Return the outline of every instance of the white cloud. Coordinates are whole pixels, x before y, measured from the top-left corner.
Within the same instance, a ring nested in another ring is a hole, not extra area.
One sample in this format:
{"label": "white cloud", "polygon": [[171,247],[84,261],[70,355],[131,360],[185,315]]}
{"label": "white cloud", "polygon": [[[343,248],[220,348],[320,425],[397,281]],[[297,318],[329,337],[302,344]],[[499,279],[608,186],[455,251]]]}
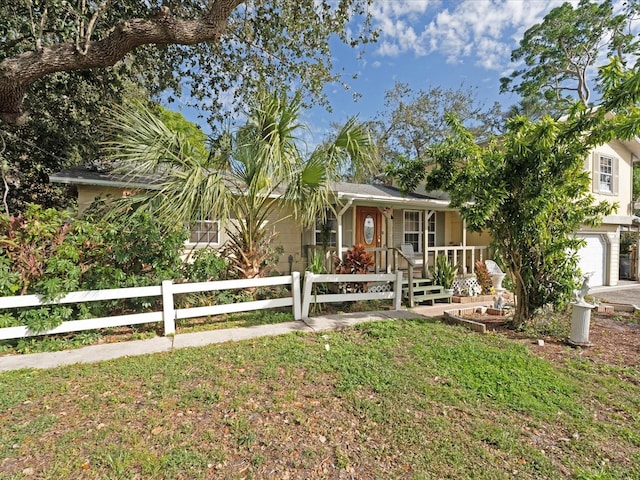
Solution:
{"label": "white cloud", "polygon": [[[380,31],[381,35],[376,53],[382,56],[396,56],[409,53],[420,56],[437,53],[443,56],[450,63],[470,61],[489,70],[503,71],[509,63],[511,53],[526,30],[533,25],[540,22],[550,10],[562,4],[564,0],[467,0],[460,2],[438,2],[431,0],[384,0],[375,3],[372,11],[376,26]],[[577,0],[570,2],[577,5]]]}

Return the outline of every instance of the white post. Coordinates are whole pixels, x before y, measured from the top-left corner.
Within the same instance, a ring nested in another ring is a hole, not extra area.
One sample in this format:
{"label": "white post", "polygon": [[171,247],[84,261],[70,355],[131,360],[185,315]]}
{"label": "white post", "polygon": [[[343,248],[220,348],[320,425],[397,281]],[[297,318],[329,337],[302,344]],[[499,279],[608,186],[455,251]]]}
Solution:
{"label": "white post", "polygon": [[462,234],[462,247],[463,245],[462,253],[463,257],[462,260],[463,274],[467,273],[466,255],[467,249],[467,227],[466,220],[463,219],[462,226],[463,229]]}
{"label": "white post", "polygon": [[175,318],[176,314],[174,306],[173,289],[173,282],[170,280],[166,280],[162,282],[163,313],[164,327],[164,332],[165,336],[175,334]]}
{"label": "white post", "polygon": [[572,318],[570,334],[568,341],[571,345],[587,347],[592,346],[589,340],[590,319],[591,311],[594,305],[587,303],[584,298],[588,294],[589,288],[589,279],[593,273],[589,273],[584,276],[583,283],[580,289],[574,290],[574,302],[571,303],[572,307]]}
{"label": "white post", "polygon": [[301,299],[300,278],[300,272],[294,271],[296,272],[292,272],[292,288],[293,308],[294,320],[302,320],[302,303]]}
{"label": "white post", "polygon": [[595,306],[588,304],[584,304],[572,303],[572,317],[570,335],[568,342],[573,345],[587,347],[592,346],[589,340],[590,320],[591,309]]}
{"label": "white post", "polygon": [[393,305],[394,310],[401,310],[402,292],[402,273],[399,269],[396,272],[396,277],[394,287],[394,293],[395,293]]}
{"label": "white post", "polygon": [[336,239],[337,255],[339,259],[342,259],[343,237],[342,239],[343,231],[343,226],[342,219],[343,221],[343,216],[353,203],[353,199],[349,199],[345,205],[341,209],[337,214],[337,237]]}
{"label": "white post", "polygon": [[312,295],[312,287],[315,275],[311,271],[306,271],[304,279],[304,287],[302,298],[302,305],[301,318],[308,318],[310,306]]}

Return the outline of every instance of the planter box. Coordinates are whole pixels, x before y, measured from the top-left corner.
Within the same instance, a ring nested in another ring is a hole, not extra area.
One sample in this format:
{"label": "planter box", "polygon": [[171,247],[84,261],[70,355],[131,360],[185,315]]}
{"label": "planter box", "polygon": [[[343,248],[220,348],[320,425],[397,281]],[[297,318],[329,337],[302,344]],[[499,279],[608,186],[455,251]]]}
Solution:
{"label": "planter box", "polygon": [[451,300],[455,303],[470,303],[489,302],[493,302],[493,295],[479,295],[477,296],[453,296]]}
{"label": "planter box", "polygon": [[504,309],[498,309],[491,307],[490,306],[487,310],[487,314],[491,315],[502,316],[506,316],[510,311],[510,309],[502,308]]}

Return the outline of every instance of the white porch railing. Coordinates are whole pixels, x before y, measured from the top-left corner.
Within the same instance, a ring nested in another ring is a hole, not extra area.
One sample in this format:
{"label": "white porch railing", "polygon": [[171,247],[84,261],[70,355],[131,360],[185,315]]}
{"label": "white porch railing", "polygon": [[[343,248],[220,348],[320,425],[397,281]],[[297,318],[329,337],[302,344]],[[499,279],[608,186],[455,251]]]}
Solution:
{"label": "white porch railing", "polygon": [[445,255],[451,264],[461,267],[461,273],[465,274],[474,272],[475,262],[479,260],[484,260],[488,258],[489,246],[444,246],[442,247],[429,247],[427,254],[427,264],[431,266],[435,265],[435,258],[441,255]]}

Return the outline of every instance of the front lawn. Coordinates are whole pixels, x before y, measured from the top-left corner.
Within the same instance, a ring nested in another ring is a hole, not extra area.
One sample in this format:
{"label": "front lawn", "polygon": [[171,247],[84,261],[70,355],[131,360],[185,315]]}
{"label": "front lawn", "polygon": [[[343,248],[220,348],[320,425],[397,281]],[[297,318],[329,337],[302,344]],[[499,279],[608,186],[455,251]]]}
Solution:
{"label": "front lawn", "polygon": [[640,372],[634,367],[616,366],[572,355],[573,361],[545,360],[532,355],[524,345],[500,335],[481,335],[437,323],[416,320],[375,322],[344,331],[314,335],[296,334],[50,370],[0,373],[0,478],[77,479],[210,479],[214,478],[315,479],[466,478],[489,479],[526,478],[640,479]]}

